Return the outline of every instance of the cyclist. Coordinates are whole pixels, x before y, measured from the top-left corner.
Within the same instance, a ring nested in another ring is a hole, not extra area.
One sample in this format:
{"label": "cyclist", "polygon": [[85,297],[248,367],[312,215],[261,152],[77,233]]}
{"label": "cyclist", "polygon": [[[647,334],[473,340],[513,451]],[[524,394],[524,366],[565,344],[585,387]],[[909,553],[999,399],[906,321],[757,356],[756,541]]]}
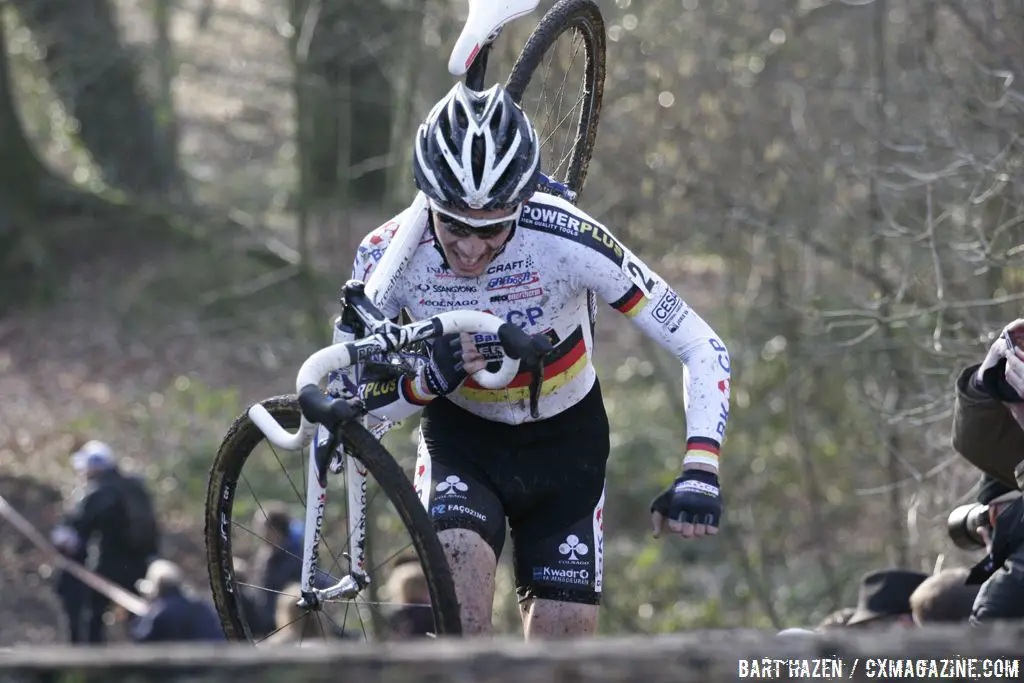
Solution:
{"label": "cyclist", "polygon": [[545,333],[554,347],[546,360],[538,418],[531,417],[528,398],[529,372],[523,372],[503,390],[486,390],[468,376],[502,357],[496,337],[452,334],[432,341],[429,358],[413,379],[369,382],[359,392],[375,418],[397,422],[422,410],[414,484],[439,533],[455,581],[464,634],[490,633],[496,564],[503,549],[507,521],[511,531],[517,589],[526,638],[581,635],[595,632],[602,586],[605,473],[609,449],[609,425],[591,355],[594,347],[591,289],[683,362],[687,438],[680,476],[650,504],[654,534],[658,536],[666,519],[670,529],[686,539],[717,533],[722,508],[718,476],[718,457],[729,414],[730,359],[727,349],[711,327],[659,277],[596,220],[567,201],[536,189],[541,181],[540,141],[529,119],[500,85],[478,93],[459,83],[434,106],[416,134],[413,163],[416,184],[428,198],[429,209],[414,217],[404,213],[368,235],[359,247],[351,277],[366,281],[402,220],[409,217],[421,223],[424,237],[380,310],[394,320],[404,307],[416,320],[455,309],[486,310],[531,333]]}

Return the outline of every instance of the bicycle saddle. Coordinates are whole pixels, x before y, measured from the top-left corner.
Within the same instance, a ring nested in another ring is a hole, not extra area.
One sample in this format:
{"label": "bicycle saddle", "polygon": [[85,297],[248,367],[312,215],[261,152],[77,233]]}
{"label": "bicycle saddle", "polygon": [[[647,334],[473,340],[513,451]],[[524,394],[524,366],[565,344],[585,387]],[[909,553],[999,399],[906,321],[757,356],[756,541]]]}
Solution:
{"label": "bicycle saddle", "polygon": [[469,13],[461,33],[452,51],[448,66],[449,72],[456,77],[464,75],[483,46],[493,40],[497,31],[507,23],[534,10],[539,5],[539,0],[469,0]]}

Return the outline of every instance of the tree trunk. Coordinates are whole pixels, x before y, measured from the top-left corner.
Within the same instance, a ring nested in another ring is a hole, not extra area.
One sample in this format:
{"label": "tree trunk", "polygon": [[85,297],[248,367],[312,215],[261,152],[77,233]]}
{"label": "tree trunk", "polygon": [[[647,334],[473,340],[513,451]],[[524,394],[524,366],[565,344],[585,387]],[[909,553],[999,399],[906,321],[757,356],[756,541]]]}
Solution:
{"label": "tree trunk", "polygon": [[131,53],[122,43],[115,16],[115,9],[108,0],[12,0],[24,22],[45,49],[45,62],[51,83],[67,110],[80,123],[79,137],[100,169],[106,182],[112,186],[139,194],[164,195],[178,185],[179,176],[174,163],[175,156],[158,127],[155,111],[142,86],[139,71]]}
{"label": "tree trunk", "polygon": [[0,273],[4,273],[4,281],[9,282],[12,274],[39,261],[41,257],[38,232],[34,230],[39,203],[37,196],[41,180],[46,173],[25,136],[17,111],[14,94],[10,78],[3,18],[0,14],[0,159],[4,159],[0,166]]}
{"label": "tree trunk", "polygon": [[302,67],[302,80],[311,142],[309,165],[310,195],[314,202],[338,203],[339,198],[351,197],[354,203],[375,205],[385,197],[387,184],[387,166],[383,160],[389,152],[392,116],[392,88],[378,59],[389,52],[374,53],[370,47],[381,32],[390,29],[390,15],[378,4],[353,3],[346,0],[297,0],[294,6],[297,60]]}

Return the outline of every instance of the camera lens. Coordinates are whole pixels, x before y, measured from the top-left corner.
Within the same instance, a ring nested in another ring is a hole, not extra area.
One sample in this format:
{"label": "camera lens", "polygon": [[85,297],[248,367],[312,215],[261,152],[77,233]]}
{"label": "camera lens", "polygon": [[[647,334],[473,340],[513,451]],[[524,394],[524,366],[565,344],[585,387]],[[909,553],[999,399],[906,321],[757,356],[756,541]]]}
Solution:
{"label": "camera lens", "polygon": [[959,506],[950,513],[947,520],[947,527],[950,538],[957,547],[966,550],[985,549],[985,540],[977,532],[978,527],[990,528],[987,505],[972,503]]}

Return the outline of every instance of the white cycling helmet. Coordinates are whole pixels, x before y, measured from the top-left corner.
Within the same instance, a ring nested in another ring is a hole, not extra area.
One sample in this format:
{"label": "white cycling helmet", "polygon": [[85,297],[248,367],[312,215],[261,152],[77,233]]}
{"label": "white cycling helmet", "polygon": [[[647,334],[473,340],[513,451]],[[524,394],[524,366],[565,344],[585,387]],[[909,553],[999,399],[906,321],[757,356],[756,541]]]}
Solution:
{"label": "white cycling helmet", "polygon": [[535,190],[540,178],[540,143],[535,130],[525,114],[501,85],[495,85],[483,92],[471,90],[459,81],[433,108],[417,132],[413,159],[414,175],[417,187],[436,202],[453,208],[486,210],[512,208],[529,198]]}

